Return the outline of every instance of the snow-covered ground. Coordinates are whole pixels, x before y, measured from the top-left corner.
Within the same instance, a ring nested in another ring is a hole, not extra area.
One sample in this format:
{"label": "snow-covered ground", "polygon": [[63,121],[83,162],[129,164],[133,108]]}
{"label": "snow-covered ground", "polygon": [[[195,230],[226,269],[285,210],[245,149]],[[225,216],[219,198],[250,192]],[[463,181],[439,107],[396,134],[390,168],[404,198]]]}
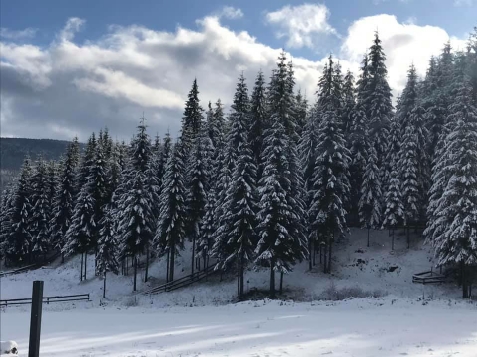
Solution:
{"label": "snow-covered ground", "polygon": [[[420,301],[405,299],[386,299],[359,299],[337,302],[301,303],[270,301],[258,301],[215,307],[177,307],[154,309],[141,307],[127,308],[115,308],[63,311],[45,311],[43,318],[41,356],[121,356],[125,357],[234,356],[329,356],[344,357],[446,356],[475,357],[477,349],[477,311],[475,306],[465,303],[434,301],[424,305]],[[29,314],[13,310],[1,315],[2,338],[14,339],[19,343],[20,355],[26,356]]]}
{"label": "snow-covered ground", "polygon": [[[88,281],[79,283],[79,257],[62,264],[1,279],[1,299],[30,297],[32,280],[45,280],[45,296],[91,293],[92,302],[44,304],[42,335],[42,354],[49,356],[306,356],[324,355],[365,357],[411,356],[477,356],[477,307],[473,304],[459,300],[460,290],[452,284],[429,286],[411,284],[412,274],[431,269],[432,260],[428,250],[417,237],[413,238],[411,249],[407,250],[404,235],[397,238],[394,253],[390,248],[391,240],[386,232],[371,232],[371,246],[366,248],[366,231],[352,230],[351,236],[336,245],[331,276],[323,275],[319,266],[307,273],[307,262],[300,264],[284,280],[286,302],[261,300],[235,304],[236,279],[227,275],[221,283],[217,275],[204,282],[174,292],[152,296],[132,296],[132,277],[112,276],[108,277],[107,300],[102,299],[102,279],[92,277],[95,262],[89,257]],[[1,339],[18,341],[21,355],[26,355],[30,305],[4,308],[1,313]],[[268,271],[246,273],[246,288],[268,289]],[[165,282],[165,261],[159,260],[153,263],[150,271],[153,278],[147,286],[140,284],[138,288],[143,289]],[[190,254],[186,252],[176,263],[177,277],[189,274]],[[334,297],[337,292],[345,297],[383,296],[379,298],[363,298],[334,302],[323,300]]]}

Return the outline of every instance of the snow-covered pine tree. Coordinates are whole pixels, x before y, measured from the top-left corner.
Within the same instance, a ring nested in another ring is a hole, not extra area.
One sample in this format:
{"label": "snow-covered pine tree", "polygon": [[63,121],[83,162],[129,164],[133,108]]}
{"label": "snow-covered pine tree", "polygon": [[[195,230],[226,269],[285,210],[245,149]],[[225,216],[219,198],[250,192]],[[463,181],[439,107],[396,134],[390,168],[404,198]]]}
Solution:
{"label": "snow-covered pine tree", "polygon": [[100,223],[104,215],[103,208],[108,202],[108,185],[109,181],[107,177],[107,172],[108,168],[107,163],[104,157],[104,149],[102,145],[104,139],[99,140],[95,148],[94,158],[91,166],[90,167],[90,174],[89,178],[91,185],[91,194],[94,204],[94,214],[93,219],[94,221],[91,244],[90,248],[97,252],[97,249],[99,237],[99,232],[101,228]]}
{"label": "snow-covered pine tree", "polygon": [[44,259],[49,247],[49,242],[50,232],[49,226],[50,218],[50,210],[49,183],[48,168],[44,159],[40,156],[35,164],[36,165],[32,179],[32,191],[31,200],[32,210],[31,225],[32,245],[32,259],[37,262],[42,255]]}
{"label": "snow-covered pine tree", "polygon": [[404,222],[404,207],[402,203],[401,188],[399,176],[399,169],[397,166],[397,156],[390,165],[391,169],[389,178],[389,182],[386,187],[385,198],[385,210],[383,218],[383,228],[388,228],[386,229],[392,230],[392,250],[394,250],[394,235],[396,227],[397,227]]}
{"label": "snow-covered pine tree", "polygon": [[118,210],[120,212],[119,223],[117,231],[120,236],[120,251],[119,256],[121,260],[131,257],[134,265],[134,292],[137,288],[137,271],[138,259],[140,255],[146,254],[146,268],[145,281],[147,281],[149,256],[149,247],[154,235],[156,221],[155,220],[154,210],[155,204],[158,201],[155,194],[154,184],[151,179],[151,166],[152,150],[150,140],[146,130],[145,120],[143,117],[138,126],[136,135],[131,143],[130,152],[129,165],[123,177],[126,181],[122,189],[122,193],[117,204]]}
{"label": "snow-covered pine tree", "polygon": [[12,207],[14,188],[13,183],[10,183],[2,193],[0,203],[0,259],[5,258],[8,245],[8,240],[10,232],[10,216],[12,212]]}
{"label": "snow-covered pine tree", "polygon": [[[76,183],[77,185],[76,190],[77,195],[82,188],[89,180],[90,172],[92,165],[93,167],[96,151],[97,142],[95,133],[93,132],[89,138],[86,147],[82,156],[80,160],[79,169],[77,170],[77,174]],[[76,147],[73,148],[76,150]]]}
{"label": "snow-covered pine tree", "polygon": [[[94,240],[95,225],[94,212],[95,204],[92,194],[92,182],[90,177],[87,182],[82,186],[75,201],[75,206],[70,226],[69,226],[65,236],[66,243],[63,247],[62,252],[67,256],[79,253],[82,255],[80,274],[80,281],[86,279],[87,253],[91,247]],[[85,270],[83,270],[83,262]]]}
{"label": "snow-covered pine tree", "polygon": [[211,175],[211,161],[213,152],[211,139],[208,134],[206,123],[202,123],[199,134],[195,139],[191,155],[190,166],[188,170],[190,173],[190,180],[186,200],[187,214],[186,235],[192,242],[192,263],[191,265],[193,275],[196,267],[196,245],[197,241],[201,235],[200,233],[201,223],[206,212],[207,195],[210,185]]}
{"label": "snow-covered pine tree", "polygon": [[159,195],[162,190],[166,167],[167,163],[169,160],[171,156],[172,146],[170,134],[171,133],[167,132],[164,138],[162,148],[159,159],[158,166],[158,173],[157,173],[159,188]]}
{"label": "snow-covered pine tree", "polygon": [[267,265],[270,269],[270,293],[273,298],[275,294],[275,271],[288,272],[297,259],[302,260],[305,256],[306,248],[298,238],[291,235],[288,230],[290,217],[292,213],[287,201],[287,191],[290,185],[286,151],[287,145],[287,138],[284,126],[280,120],[272,120],[272,127],[266,130],[262,159],[264,163],[263,175],[259,182],[260,210],[258,214],[259,224],[257,228],[259,239],[255,252],[256,256],[255,263],[259,265]]}
{"label": "snow-covered pine tree", "polygon": [[[341,122],[339,117],[340,99],[335,93],[333,79],[333,63],[331,56],[324,69],[323,74],[319,81],[318,97],[321,113],[321,121],[319,129],[316,164],[313,179],[313,196],[309,213],[312,230],[321,232],[325,245],[325,253],[324,272],[331,272],[331,251],[334,238],[337,234],[341,235],[347,231],[346,213],[345,204],[350,192],[349,175],[349,153],[340,126]],[[326,261],[326,249],[328,249],[328,261]]]}
{"label": "snow-covered pine tree", "polygon": [[[320,119],[319,116],[320,113],[317,104],[311,110],[310,116],[305,125],[299,145],[299,151],[301,159],[301,166],[303,181],[303,186],[305,192],[304,201],[307,212],[309,211],[312,202],[313,174],[315,169],[317,153],[316,149],[318,144],[318,128]],[[309,221],[305,226],[307,228],[309,259],[309,269],[311,270],[315,262],[314,258],[312,264],[312,252],[316,251],[314,244],[317,242],[318,237],[317,233],[309,228],[311,226]],[[308,215],[306,215],[308,221]]]}
{"label": "snow-covered pine tree", "polygon": [[179,140],[173,147],[172,154],[167,163],[160,199],[160,214],[156,232],[153,243],[155,248],[159,254],[167,253],[168,257],[167,272],[167,281],[170,282],[174,280],[174,271],[175,257],[184,247],[185,229],[187,212],[184,181],[184,171],[185,171],[183,154],[184,150],[181,148],[182,142]]}
{"label": "snow-covered pine tree", "polygon": [[197,79],[194,79],[191,90],[188,95],[188,99],[186,102],[183,116],[182,121],[182,128],[181,133],[182,145],[184,146],[185,154],[188,155],[192,147],[195,137],[199,134],[200,126],[203,120],[203,109],[200,105],[200,102],[198,96],[199,92],[197,83]]}
{"label": "snow-covered pine tree", "polygon": [[256,224],[257,203],[256,180],[256,169],[253,158],[252,152],[249,147],[247,140],[247,130],[245,117],[243,117],[233,123],[232,132],[243,137],[239,145],[238,152],[238,160],[233,173],[231,185],[228,190],[225,204],[227,212],[224,222],[225,226],[224,233],[226,244],[225,260],[219,262],[219,269],[225,269],[235,262],[237,263],[238,271],[238,297],[242,298],[244,291],[244,270],[248,262],[252,261],[253,253],[257,243]]}
{"label": "snow-covered pine tree", "polygon": [[266,105],[266,92],[264,76],[262,71],[259,71],[258,75],[257,75],[251,97],[250,122],[249,138],[248,139],[254,158],[255,165],[257,168],[257,179],[260,179],[261,168],[261,164],[260,160],[263,143],[263,134],[265,129],[267,112]]}
{"label": "snow-covered pine tree", "polygon": [[295,112],[296,114],[296,132],[299,138],[301,139],[303,131],[306,125],[308,118],[308,102],[306,96],[301,93],[301,89],[299,89],[295,98],[296,108]]}
{"label": "snow-covered pine tree", "polygon": [[351,128],[353,124],[353,120],[352,115],[355,109],[356,101],[355,96],[354,77],[351,71],[348,70],[344,78],[343,87],[343,98],[342,119],[341,117],[342,125],[342,132],[345,139],[349,144],[350,138]]}
{"label": "snow-covered pine tree", "polygon": [[369,51],[369,85],[367,91],[367,96],[365,102],[369,124],[370,139],[374,140],[378,160],[377,165],[381,172],[380,177],[384,178],[385,173],[384,166],[390,122],[393,113],[392,96],[391,89],[387,80],[387,70],[385,62],[386,58],[379,37],[378,32],[376,32],[374,41]]}
{"label": "snow-covered pine tree", "polygon": [[357,81],[356,90],[356,99],[357,103],[361,104],[366,116],[369,110],[369,105],[367,101],[368,99],[370,87],[369,60],[367,52],[364,56],[360,70],[361,72]]}
{"label": "snow-covered pine tree", "polygon": [[[61,166],[61,172],[59,178],[59,187],[54,200],[54,204],[52,208],[51,231],[50,230],[51,247],[60,251],[62,250],[66,242],[65,235],[71,223],[74,208],[75,180],[75,167],[76,163],[74,143],[68,145],[66,155]],[[64,254],[62,257],[62,261],[64,261]]]}
{"label": "snow-covered pine tree", "polygon": [[9,262],[17,264],[27,261],[31,262],[32,244],[32,240],[31,231],[32,233],[31,219],[33,215],[33,208],[31,203],[32,191],[32,178],[33,172],[29,155],[24,160],[19,179],[15,187],[9,214],[8,231],[5,253]]}
{"label": "snow-covered pine tree", "polygon": [[405,131],[409,124],[411,113],[417,104],[418,98],[418,80],[415,66],[412,64],[409,69],[407,75],[407,81],[400,98],[396,111],[395,119],[399,125],[399,131],[400,137],[404,137]]}
{"label": "snow-covered pine tree", "polygon": [[103,298],[106,298],[106,281],[107,273],[111,272],[118,275],[119,269],[119,265],[117,260],[118,250],[118,246],[117,235],[115,231],[115,225],[114,210],[108,205],[103,208],[104,214],[100,223],[101,227],[98,244],[98,250],[97,259],[98,263],[97,268],[98,272],[104,277],[103,292]]}
{"label": "snow-covered pine tree", "polygon": [[225,131],[225,127],[226,127],[224,114],[223,109],[223,105],[220,99],[218,99],[213,110],[212,119],[212,123],[210,126],[210,135],[214,149],[218,147],[220,142],[224,139]]}
{"label": "snow-covered pine tree", "polygon": [[455,102],[449,108],[450,116],[448,120],[453,120],[455,124],[452,130],[447,137],[447,144],[446,153],[449,165],[444,170],[449,172],[449,179],[438,204],[436,216],[445,220],[444,228],[435,238],[433,242],[439,266],[450,264],[459,264],[461,271],[461,279],[463,291],[463,298],[469,297],[467,267],[477,263],[477,179],[477,108],[473,103],[471,83],[467,74],[460,75],[461,82],[455,82],[456,92]]}
{"label": "snow-covered pine tree", "polygon": [[[233,179],[232,177],[237,163],[239,154],[238,150],[241,144],[248,140],[247,134],[250,121],[250,105],[247,88],[243,74],[241,74],[238,81],[231,110],[230,116],[231,129],[227,136],[226,151],[224,154],[219,154],[217,158],[221,167],[218,179],[216,207],[217,211],[216,216],[218,219],[213,248],[211,254],[220,262],[224,262],[229,255],[227,231],[226,227],[227,217],[230,213],[231,208],[227,206],[227,198],[229,189]],[[220,263],[217,268],[224,267]]]}
{"label": "snow-covered pine tree", "polygon": [[361,102],[357,102],[350,115],[351,125],[349,133],[348,145],[350,156],[349,173],[350,171],[350,198],[348,208],[350,223],[357,226],[360,222],[359,215],[359,204],[361,197],[361,191],[368,158],[368,153],[370,144],[368,135],[368,124],[365,112]]}
{"label": "snow-covered pine tree", "polygon": [[377,229],[380,227],[381,219],[381,208],[382,196],[381,183],[379,177],[379,170],[377,166],[377,157],[373,142],[369,144],[366,163],[361,189],[361,197],[359,203],[359,211],[360,221],[363,227],[367,228],[368,232],[367,246],[369,247],[370,243],[369,234],[371,229]]}
{"label": "snow-covered pine tree", "polygon": [[400,170],[400,174],[402,198],[404,209],[404,223],[407,228],[407,243],[409,249],[409,229],[412,224],[417,224],[423,221],[425,214],[426,197],[428,177],[427,149],[426,145],[427,133],[424,123],[424,109],[418,105],[411,112],[409,118],[404,134],[399,154],[398,166]]}

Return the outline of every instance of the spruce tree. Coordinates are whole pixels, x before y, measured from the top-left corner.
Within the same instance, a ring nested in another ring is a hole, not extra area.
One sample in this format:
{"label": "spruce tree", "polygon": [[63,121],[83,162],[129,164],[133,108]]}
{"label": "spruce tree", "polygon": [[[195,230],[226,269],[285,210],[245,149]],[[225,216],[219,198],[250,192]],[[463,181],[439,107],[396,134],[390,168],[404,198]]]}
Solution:
{"label": "spruce tree", "polygon": [[353,124],[353,120],[352,116],[355,109],[356,101],[355,97],[354,78],[352,72],[348,70],[344,78],[343,87],[343,98],[342,119],[341,117],[342,125],[342,132],[346,140],[349,144],[351,129]]}
{"label": "spruce tree", "polygon": [[32,207],[31,228],[33,260],[38,261],[40,255],[45,256],[49,248],[49,230],[50,212],[49,183],[48,169],[45,161],[40,157],[36,163],[35,172],[32,179],[32,190],[31,201]]}
{"label": "spruce tree", "polygon": [[160,199],[161,208],[156,232],[153,244],[159,254],[168,253],[167,276],[167,281],[170,282],[174,280],[174,271],[175,257],[184,247],[186,216],[187,212],[184,182],[184,166],[183,149],[181,148],[182,142],[180,141],[175,144],[170,158],[167,164]]}
{"label": "spruce tree", "polygon": [[412,64],[408,71],[407,78],[407,82],[405,87],[400,97],[399,103],[397,107],[395,118],[399,125],[399,133],[401,137],[404,137],[405,131],[409,124],[411,113],[417,104],[418,98],[418,80],[417,76],[416,69]]}
{"label": "spruce tree", "polygon": [[66,242],[65,235],[71,223],[74,208],[75,180],[75,165],[76,163],[74,143],[71,143],[67,149],[66,156],[62,163],[61,171],[59,179],[59,188],[56,193],[52,212],[51,227],[51,247],[61,252]]}
{"label": "spruce tree", "polygon": [[187,210],[187,217],[186,234],[192,242],[192,265],[191,263],[192,274],[194,274],[196,262],[196,243],[200,236],[201,223],[206,211],[207,197],[207,193],[209,189],[209,181],[211,180],[210,171],[211,166],[212,146],[211,140],[208,135],[208,131],[204,122],[201,130],[195,141],[190,162],[191,166],[189,167],[190,175],[190,179],[186,202]]}
{"label": "spruce tree", "polygon": [[98,244],[98,253],[97,258],[98,264],[97,269],[101,276],[102,275],[104,280],[103,291],[103,298],[106,298],[106,278],[108,271],[118,275],[119,269],[118,270],[119,265],[117,261],[118,246],[117,235],[115,231],[115,224],[114,211],[109,205],[104,208],[104,214],[100,223],[101,227]]}
{"label": "spruce tree", "polygon": [[31,234],[32,230],[31,222],[33,211],[31,202],[32,192],[32,179],[33,171],[31,165],[29,155],[24,160],[24,161],[18,182],[14,190],[9,216],[10,220],[7,228],[9,232],[6,241],[6,256],[8,260],[14,263],[31,262],[32,242],[33,238]]}
{"label": "spruce tree", "polygon": [[377,158],[375,149],[372,142],[368,149],[368,154],[361,189],[361,197],[359,203],[359,211],[360,221],[363,227],[367,228],[368,234],[367,246],[369,247],[369,237],[370,229],[377,229],[380,227],[381,219],[381,201],[382,197],[381,184],[379,177],[379,171],[377,165]]}
{"label": "spruce tree", "polygon": [[200,105],[200,102],[198,96],[199,92],[197,83],[197,79],[194,79],[191,90],[188,95],[188,99],[185,106],[184,113],[182,119],[182,131],[181,136],[184,147],[185,153],[189,153],[192,148],[193,142],[196,136],[198,135],[203,118],[203,109]]}
{"label": "spruce tree", "polygon": [[265,128],[267,112],[266,111],[266,92],[264,76],[262,70],[257,75],[251,97],[250,120],[250,127],[248,140],[254,157],[254,162],[257,169],[257,178],[260,178],[261,166],[260,160],[263,144],[263,136]]}
{"label": "spruce tree", "polygon": [[341,235],[347,231],[346,213],[345,204],[350,191],[349,176],[349,153],[341,131],[339,118],[340,98],[336,96],[336,92],[333,88],[335,84],[333,78],[333,62],[330,55],[329,61],[324,70],[319,82],[318,101],[322,112],[318,138],[317,154],[315,170],[313,177],[313,196],[309,213],[312,230],[321,232],[328,251],[328,262],[325,258],[324,272],[330,272],[331,266],[331,252],[332,244],[336,235]]}
{"label": "spruce tree", "polygon": [[369,74],[369,81],[365,101],[366,113],[369,123],[369,128],[370,138],[374,141],[378,159],[378,167],[381,171],[381,178],[384,178],[384,162],[386,154],[388,133],[391,119],[393,113],[392,96],[391,89],[387,80],[387,70],[385,62],[386,58],[377,32],[376,31],[374,41],[369,51],[369,64],[368,68]]}
{"label": "spruce tree", "polygon": [[404,207],[402,201],[400,180],[399,179],[399,171],[397,166],[397,162],[395,159],[391,165],[391,170],[390,174],[389,181],[385,195],[385,208],[383,224],[383,228],[387,228],[392,230],[392,250],[394,250],[394,236],[395,230],[399,225],[403,223],[404,219]]}
{"label": "spruce tree", "polygon": [[296,108],[295,112],[296,116],[296,132],[299,138],[301,138],[304,130],[307,123],[308,115],[308,102],[305,95],[302,94],[300,88],[295,98]]}

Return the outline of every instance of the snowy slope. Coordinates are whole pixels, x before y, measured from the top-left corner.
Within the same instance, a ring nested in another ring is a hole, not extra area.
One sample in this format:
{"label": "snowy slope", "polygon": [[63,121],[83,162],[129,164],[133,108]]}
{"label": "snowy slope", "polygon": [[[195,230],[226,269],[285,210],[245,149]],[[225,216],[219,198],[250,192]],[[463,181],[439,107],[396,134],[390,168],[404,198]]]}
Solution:
{"label": "snowy slope", "polygon": [[[371,231],[370,248],[366,247],[367,230],[352,229],[350,236],[335,245],[334,251],[335,257],[332,263],[332,275],[324,275],[317,263],[312,272],[308,272],[308,263],[304,262],[296,266],[293,272],[284,278],[284,289],[288,298],[309,301],[324,298],[330,298],[330,291],[348,288],[358,288],[366,296],[423,297],[460,297],[460,290],[451,284],[440,286],[424,286],[411,283],[413,274],[431,269],[432,261],[428,246],[422,246],[422,239],[413,235],[411,249],[407,250],[405,236],[396,235],[395,252],[391,252],[391,239],[386,231]],[[91,255],[88,259],[88,281],[79,283],[79,256],[61,265],[3,278],[0,293],[2,299],[8,298],[29,297],[31,293],[31,281],[38,280],[45,280],[45,296],[80,294],[90,294],[94,303],[77,303],[83,306],[98,306],[102,295],[103,283],[101,279],[93,277],[94,267],[94,260]],[[177,305],[200,305],[221,304],[234,301],[236,294],[236,280],[233,275],[224,276],[224,281],[219,282],[219,273],[207,282],[202,282],[181,290],[151,297],[137,297],[132,303],[132,275],[126,277],[109,274],[107,282],[107,303],[116,301],[122,305],[130,305],[144,301],[162,306]],[[248,270],[245,276],[245,291],[255,288],[264,290],[268,289],[269,275],[268,270],[256,271]],[[165,283],[165,259],[160,259],[152,264],[150,269],[151,281],[146,284],[139,282],[139,290]],[[176,278],[190,274],[190,251],[185,251],[176,263]],[[54,305],[47,308],[55,309]],[[143,277],[143,270],[139,276]],[[66,306],[73,306],[69,302]]]}

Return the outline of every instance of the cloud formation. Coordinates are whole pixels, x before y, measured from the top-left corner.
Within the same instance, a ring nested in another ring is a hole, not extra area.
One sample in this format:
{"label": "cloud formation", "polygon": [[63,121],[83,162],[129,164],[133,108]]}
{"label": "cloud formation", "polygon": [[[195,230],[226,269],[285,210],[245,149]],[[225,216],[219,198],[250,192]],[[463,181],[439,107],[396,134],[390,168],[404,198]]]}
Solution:
{"label": "cloud formation", "polygon": [[28,28],[20,31],[8,29],[9,28],[2,28],[4,27],[0,28],[0,38],[8,39],[12,40],[16,40],[28,38],[32,38],[36,35],[37,29],[32,28]]}
{"label": "cloud formation", "polygon": [[238,19],[243,17],[243,13],[241,9],[232,7],[233,6],[225,6],[221,11],[219,14],[221,18],[222,17],[230,19]]}
{"label": "cloud formation", "polygon": [[[169,129],[174,136],[179,130],[184,103],[194,77],[198,80],[202,104],[205,108],[209,100],[214,102],[219,98],[228,106],[231,102],[239,74],[243,69],[250,91],[257,73],[261,68],[268,79],[280,51],[258,41],[246,31],[233,31],[221,24],[219,14],[197,20],[197,29],[178,27],[175,32],[156,31],[140,26],[111,26],[106,34],[96,41],[75,42],[74,34],[81,30],[85,20],[74,18],[69,20],[50,45],[44,48],[12,40],[0,42],[2,79],[0,90],[0,103],[2,107],[0,118],[2,136],[13,136],[68,139],[77,134],[83,141],[93,131],[105,126],[120,139],[129,139],[144,111],[152,136],[157,132],[162,135]],[[357,74],[363,54],[371,44],[377,26],[388,58],[389,80],[395,94],[401,91],[404,85],[408,66],[413,61],[420,75],[424,74],[430,56],[438,54],[449,37],[442,28],[399,23],[394,16],[380,15],[360,19],[351,24],[343,41],[338,57],[345,71],[348,67]],[[306,93],[313,103],[316,85],[326,58],[316,61],[293,57],[297,87]],[[463,41],[452,39],[453,44],[462,45]]]}
{"label": "cloud formation", "polygon": [[287,37],[287,41],[286,46],[292,48],[298,48],[305,47],[314,48],[318,35],[322,34],[339,36],[336,30],[329,24],[328,20],[330,13],[327,7],[322,4],[307,4],[292,6],[287,5],[276,11],[266,13],[266,21],[277,28],[276,36],[279,38]]}

